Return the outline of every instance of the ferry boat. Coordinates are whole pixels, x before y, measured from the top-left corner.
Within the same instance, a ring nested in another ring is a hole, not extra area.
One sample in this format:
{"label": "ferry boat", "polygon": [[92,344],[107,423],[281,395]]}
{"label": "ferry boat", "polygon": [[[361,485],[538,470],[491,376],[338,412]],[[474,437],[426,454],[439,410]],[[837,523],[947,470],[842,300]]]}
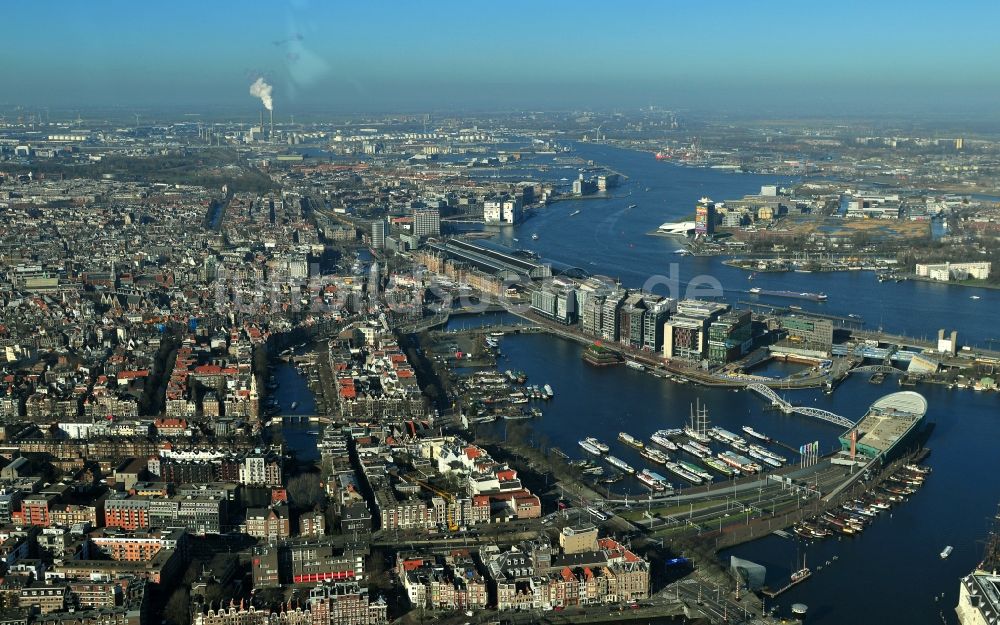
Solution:
{"label": "ferry boat", "polygon": [[629,445],[641,449],[645,447],[642,441],[625,432],[620,432],[618,436],[619,440]]}
{"label": "ferry boat", "polygon": [[677,444],[668,438],[670,430],[659,430],[652,435],[651,436],[651,441],[670,451],[676,451],[678,448]]}
{"label": "ferry boat", "polygon": [[665,478],[655,473],[644,469],[637,475],[637,479],[652,490],[659,492],[665,490]]}
{"label": "ferry boat", "polygon": [[759,445],[754,444],[750,444],[748,449],[752,452],[756,452],[762,455],[773,459],[781,463],[786,463],[788,459],[775,453],[770,450]]}
{"label": "ferry boat", "polygon": [[771,442],[771,438],[764,434],[755,430],[755,429],[750,426],[743,426],[742,429],[746,434],[752,437],[765,442]]}
{"label": "ferry boat", "polygon": [[603,453],[607,453],[609,450],[609,446],[601,442],[597,439],[593,437],[587,437],[585,440],[598,449]]}
{"label": "ferry boat", "polygon": [[543,390],[545,394],[548,398],[552,398],[554,395],[552,388],[548,383],[543,386]]}
{"label": "ferry boat", "polygon": [[631,360],[626,360],[626,366],[633,369],[641,371],[645,371],[645,366],[635,361]]}
{"label": "ferry boat", "polygon": [[578,444],[586,451],[595,455],[601,455],[603,452],[596,446],[591,442],[597,440],[590,438],[584,440],[578,441]]}
{"label": "ferry boat", "polygon": [[770,457],[763,454],[759,453],[752,449],[747,452],[750,456],[752,458],[759,460],[764,463],[774,468],[780,468],[782,465],[782,463]]}
{"label": "ferry boat", "polygon": [[705,453],[702,449],[695,447],[690,443],[685,443],[680,446],[681,449],[694,456],[700,458],[706,458],[709,454]]}
{"label": "ferry boat", "polygon": [[715,458],[707,457],[702,460],[705,464],[707,466],[721,473],[726,476],[735,476],[740,474],[739,470],[729,466]]}
{"label": "ferry boat", "polygon": [[639,453],[642,457],[652,462],[663,465],[670,461],[669,456],[663,452],[655,448],[650,447],[646,447]]}
{"label": "ferry boat", "polygon": [[290,407],[293,410],[297,409],[298,403],[297,401],[292,401]]}
{"label": "ferry boat", "polygon": [[941,559],[947,559],[953,551],[953,547],[949,545],[950,546],[946,546],[944,550],[942,551],[940,555]]}
{"label": "ferry boat", "polygon": [[748,474],[759,473],[762,467],[745,457],[730,451],[724,451],[717,454],[717,457],[728,465],[739,470],[744,473]]}
{"label": "ferry boat", "polygon": [[699,477],[704,481],[710,482],[713,480],[713,476],[701,467],[692,463],[684,461],[680,461],[679,464],[686,470]]}
{"label": "ferry boat", "polygon": [[700,477],[687,470],[680,464],[675,462],[670,462],[665,465],[667,469],[676,475],[693,484],[701,484],[702,480]]}
{"label": "ferry boat", "polygon": [[630,474],[635,474],[635,469],[628,464],[622,460],[616,457],[612,456],[607,456],[606,459],[608,463]]}
{"label": "ferry boat", "polygon": [[712,427],[707,432],[708,436],[726,444],[742,443],[746,444],[746,440],[739,436],[720,427]]}

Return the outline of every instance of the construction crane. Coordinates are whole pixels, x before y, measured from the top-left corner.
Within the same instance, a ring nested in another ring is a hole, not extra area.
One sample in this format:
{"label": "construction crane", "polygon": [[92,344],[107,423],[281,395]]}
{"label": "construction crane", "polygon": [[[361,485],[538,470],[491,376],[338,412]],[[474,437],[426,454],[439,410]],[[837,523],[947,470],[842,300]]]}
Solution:
{"label": "construction crane", "polygon": [[448,526],[450,531],[455,532],[459,530],[459,526],[455,519],[456,500],[453,494],[439,489],[422,480],[405,476],[400,476],[405,480],[443,498],[446,502],[446,509]]}

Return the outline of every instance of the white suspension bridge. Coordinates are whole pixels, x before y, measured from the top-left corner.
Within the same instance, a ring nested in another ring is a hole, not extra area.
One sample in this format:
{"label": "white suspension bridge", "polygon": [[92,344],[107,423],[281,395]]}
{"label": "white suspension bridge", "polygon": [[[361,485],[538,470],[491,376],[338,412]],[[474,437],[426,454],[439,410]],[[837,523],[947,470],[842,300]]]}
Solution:
{"label": "white suspension bridge", "polygon": [[825,410],[813,407],[795,406],[790,403],[781,397],[771,388],[761,383],[752,383],[747,386],[747,389],[757,393],[766,399],[770,401],[772,405],[778,408],[785,413],[795,413],[816,418],[839,425],[845,428],[850,428],[854,426],[854,422],[844,417]]}

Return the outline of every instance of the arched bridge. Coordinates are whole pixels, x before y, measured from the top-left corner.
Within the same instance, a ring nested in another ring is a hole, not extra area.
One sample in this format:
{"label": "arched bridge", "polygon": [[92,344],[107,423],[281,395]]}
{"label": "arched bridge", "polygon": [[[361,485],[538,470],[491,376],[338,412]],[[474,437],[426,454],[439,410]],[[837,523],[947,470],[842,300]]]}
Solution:
{"label": "arched bridge", "polygon": [[752,383],[747,386],[748,390],[754,391],[770,401],[772,405],[777,407],[786,413],[796,413],[816,418],[836,424],[846,428],[854,427],[855,423],[844,417],[828,411],[812,407],[806,407],[794,406],[779,396],[774,390],[762,383]]}
{"label": "arched bridge", "polygon": [[870,365],[860,366],[849,370],[849,373],[880,373],[901,375],[905,375],[907,372],[896,367],[889,365],[881,364],[883,365]]}

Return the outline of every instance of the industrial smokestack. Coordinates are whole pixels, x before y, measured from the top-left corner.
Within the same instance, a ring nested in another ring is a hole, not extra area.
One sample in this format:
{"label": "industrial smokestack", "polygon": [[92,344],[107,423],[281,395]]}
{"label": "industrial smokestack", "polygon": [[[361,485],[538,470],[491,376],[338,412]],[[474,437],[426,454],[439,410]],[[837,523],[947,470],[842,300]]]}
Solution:
{"label": "industrial smokestack", "polygon": [[263,134],[264,130],[263,119],[263,109],[261,109],[259,113],[260,119],[259,126],[261,134]]}
{"label": "industrial smokestack", "polygon": [[272,86],[266,83],[262,77],[259,77],[250,87],[250,94],[261,99],[263,106],[269,110],[271,110],[273,106],[272,95]]}
{"label": "industrial smokestack", "polygon": [[269,133],[268,136],[269,140],[272,142],[274,141],[273,128],[273,107],[270,111]]}

